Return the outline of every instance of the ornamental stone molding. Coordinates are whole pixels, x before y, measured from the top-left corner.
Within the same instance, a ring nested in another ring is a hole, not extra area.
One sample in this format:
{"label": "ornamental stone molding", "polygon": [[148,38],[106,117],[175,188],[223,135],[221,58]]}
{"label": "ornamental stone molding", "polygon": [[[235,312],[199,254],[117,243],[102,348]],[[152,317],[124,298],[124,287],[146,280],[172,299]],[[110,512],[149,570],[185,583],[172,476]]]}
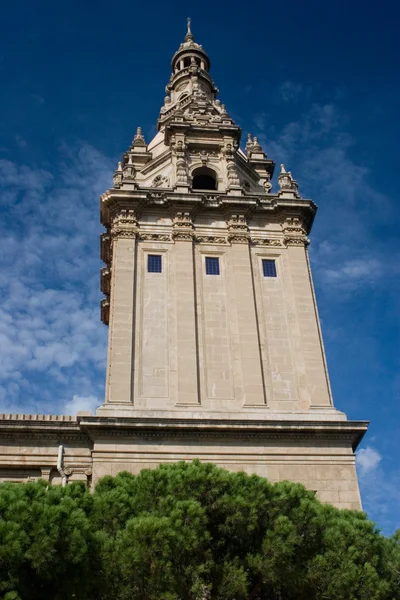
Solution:
{"label": "ornamental stone molding", "polygon": [[233,214],[227,222],[228,232],[228,240],[232,243],[237,243],[248,244],[250,239],[249,229],[244,214]]}
{"label": "ornamental stone molding", "polygon": [[296,246],[300,247],[303,246],[305,247],[309,245],[310,241],[306,236],[302,236],[304,237],[285,237],[284,240],[284,244],[287,246]]}
{"label": "ornamental stone molding", "polygon": [[173,220],[173,229],[172,236],[175,241],[192,241],[194,236],[194,226],[189,212],[177,212]]}
{"label": "ornamental stone molding", "polygon": [[140,232],[139,235],[139,240],[142,241],[166,242],[170,242],[173,240],[172,239],[171,235],[167,234],[156,233]]}
{"label": "ornamental stone molding", "polygon": [[155,176],[152,182],[152,186],[157,188],[158,187],[169,187],[169,178],[160,174]]}
{"label": "ornamental stone molding", "polygon": [[110,292],[111,270],[107,267],[105,267],[101,269],[101,290],[106,296],[110,296]]}
{"label": "ornamental stone molding", "polygon": [[256,237],[251,237],[251,241],[252,245],[257,246],[283,247],[283,243],[281,240],[277,239],[266,238]]}
{"label": "ornamental stone molding", "polygon": [[113,177],[113,182],[114,188],[118,188],[121,186],[123,177],[122,163],[118,161],[118,165]]}
{"label": "ornamental stone molding", "polygon": [[197,243],[204,244],[212,244],[225,245],[229,243],[228,238],[226,237],[221,236],[201,235],[195,235],[195,240]]}
{"label": "ornamental stone molding", "polygon": [[293,196],[291,197],[299,198],[298,188],[298,184],[294,179],[291,172],[287,172],[285,168],[284,164],[281,164],[281,171],[278,177],[278,184],[280,188],[279,196],[288,197]]}
{"label": "ornamental stone molding", "polygon": [[302,220],[298,217],[287,217],[284,222],[282,226],[282,229],[284,233],[296,233],[301,235],[305,235],[306,234],[306,230],[304,229]]}
{"label": "ornamental stone molding", "polygon": [[112,212],[112,216],[111,235],[114,238],[135,238],[137,234],[138,230],[138,224],[135,212],[134,210],[121,208],[119,209],[115,208]]}
{"label": "ornamental stone molding", "polygon": [[111,253],[111,236],[109,232],[108,232],[101,234],[100,238],[101,242],[101,260],[108,265],[110,264],[112,251]]}
{"label": "ornamental stone molding", "polygon": [[101,301],[100,305],[101,311],[101,320],[105,325],[109,325],[110,307],[110,302],[109,298],[103,298]]}
{"label": "ornamental stone molding", "polygon": [[127,164],[123,167],[123,180],[133,180],[135,179],[136,171],[133,162],[133,158],[132,154],[128,154],[128,160]]}
{"label": "ornamental stone molding", "polygon": [[303,225],[303,220],[299,217],[287,217],[284,221],[282,226],[282,230],[284,235],[284,242],[286,246],[307,246],[310,242],[306,234],[306,231]]}

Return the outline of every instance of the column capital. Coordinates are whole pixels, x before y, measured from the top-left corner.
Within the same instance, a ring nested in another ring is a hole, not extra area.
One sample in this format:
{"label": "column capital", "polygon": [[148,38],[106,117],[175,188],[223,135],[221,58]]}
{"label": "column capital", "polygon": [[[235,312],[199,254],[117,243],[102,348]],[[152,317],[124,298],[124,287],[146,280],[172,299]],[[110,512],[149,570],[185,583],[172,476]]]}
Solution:
{"label": "column capital", "polygon": [[132,209],[119,208],[121,209],[115,211],[112,215],[111,234],[113,238],[136,238],[138,231],[138,223],[135,211]]}

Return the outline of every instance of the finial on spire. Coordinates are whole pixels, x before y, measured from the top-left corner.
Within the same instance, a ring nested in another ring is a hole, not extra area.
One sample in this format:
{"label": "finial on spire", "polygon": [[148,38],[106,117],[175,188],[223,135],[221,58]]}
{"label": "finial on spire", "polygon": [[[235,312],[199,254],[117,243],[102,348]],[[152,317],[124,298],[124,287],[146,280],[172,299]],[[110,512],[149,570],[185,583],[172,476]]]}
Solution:
{"label": "finial on spire", "polygon": [[253,141],[253,145],[252,150],[256,152],[262,152],[262,148],[259,142],[257,137],[254,137]]}
{"label": "finial on spire", "polygon": [[281,164],[281,171],[278,177],[278,182],[280,189],[280,193],[286,193],[290,192],[296,197],[300,197],[298,193],[298,184],[294,179],[291,172],[287,172],[285,168],[284,164]]}
{"label": "finial on spire", "polygon": [[133,142],[133,146],[145,146],[145,140],[142,132],[142,128],[141,127],[137,127],[137,131],[134,137]]}
{"label": "finial on spire", "polygon": [[191,30],[191,18],[187,18],[187,32],[185,36],[185,42],[194,41],[194,37]]}

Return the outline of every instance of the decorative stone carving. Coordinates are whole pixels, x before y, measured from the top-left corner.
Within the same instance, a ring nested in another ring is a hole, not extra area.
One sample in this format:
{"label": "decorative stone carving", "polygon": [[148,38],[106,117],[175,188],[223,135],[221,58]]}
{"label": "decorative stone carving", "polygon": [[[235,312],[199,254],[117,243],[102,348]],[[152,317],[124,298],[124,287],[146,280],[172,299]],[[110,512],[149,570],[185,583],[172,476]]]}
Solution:
{"label": "decorative stone carving", "polygon": [[284,241],[286,246],[300,246],[309,244],[309,239],[307,238],[306,231],[300,218],[296,217],[287,217],[283,223],[282,228],[284,235]]}
{"label": "decorative stone carving", "polygon": [[168,187],[169,183],[169,178],[160,174],[156,176],[155,176],[152,182],[152,187],[159,187],[163,186],[164,187]]}
{"label": "decorative stone carving", "polygon": [[170,242],[171,240],[171,236],[167,234],[153,233],[140,233],[138,238],[142,241],[149,241],[166,242]]}
{"label": "decorative stone carving", "polygon": [[194,233],[193,230],[194,228],[192,220],[188,212],[177,212],[173,220],[173,229],[172,236],[174,240],[188,241],[192,241]]}
{"label": "decorative stone carving", "polygon": [[194,227],[189,212],[178,212],[173,220],[173,231],[172,236],[174,240],[183,241],[192,241],[194,234]]}
{"label": "decorative stone carving", "polygon": [[283,244],[282,244],[281,240],[276,239],[264,238],[251,237],[251,243],[256,246],[265,246],[278,247],[282,247]]}
{"label": "decorative stone carving", "polygon": [[210,157],[214,157],[217,156],[217,152],[213,150],[208,150],[203,149],[203,150],[196,152],[191,153],[192,157],[200,160],[203,165],[206,166],[209,162]]}
{"label": "decorative stone carving", "polygon": [[196,235],[195,237],[195,241],[199,243],[210,244],[224,244],[224,245],[229,243],[227,238],[226,237],[218,236],[200,235]]}
{"label": "decorative stone carving", "polygon": [[247,140],[245,148],[247,157],[248,157],[251,155],[251,151],[253,146],[253,142],[252,139],[250,132],[247,137]]}
{"label": "decorative stone carving", "polygon": [[297,233],[301,235],[305,235],[306,233],[301,220],[297,217],[287,217],[284,222],[282,228],[282,229],[286,234],[286,232],[291,233]]}
{"label": "decorative stone carving", "polygon": [[179,140],[174,146],[173,148],[175,151],[177,157],[176,166],[176,182],[178,186],[181,185],[186,186],[188,185],[188,181],[187,162],[185,156],[186,147],[183,141]]}
{"label": "decorative stone carving", "polygon": [[105,233],[101,234],[101,238],[100,249],[101,260],[108,265],[109,263],[110,265],[111,257],[111,237],[109,233]]}
{"label": "decorative stone carving", "polygon": [[124,165],[123,170],[123,180],[127,180],[131,179],[131,180],[135,178],[136,171],[133,162],[133,157],[131,153],[129,153],[128,156],[128,162]]}
{"label": "decorative stone carving", "polygon": [[147,202],[150,203],[161,205],[165,204],[166,201],[166,197],[165,192],[155,192],[153,191],[147,194]]}
{"label": "decorative stone carving", "polygon": [[248,230],[247,222],[243,214],[235,214],[227,221],[228,231],[228,238],[231,243],[248,243],[250,238]]}
{"label": "decorative stone carving", "polygon": [[213,194],[207,194],[202,197],[202,198],[204,206],[211,208],[216,208],[222,205],[222,201],[221,197]]}
{"label": "decorative stone carving", "polygon": [[242,214],[233,214],[229,220],[227,221],[227,225],[230,231],[231,230],[235,230],[248,231],[247,221],[246,220],[244,215]]}
{"label": "decorative stone carving", "polygon": [[240,186],[240,182],[237,171],[235,163],[233,160],[229,160],[227,164],[227,174],[229,185],[229,187],[234,186]]}
{"label": "decorative stone carving", "polygon": [[188,180],[187,169],[185,160],[183,158],[179,158],[177,161],[176,166],[176,179],[177,183],[180,183],[187,184]]}
{"label": "decorative stone carving", "polygon": [[279,176],[278,177],[278,183],[281,190],[284,189],[291,189],[291,178],[289,174],[286,170],[284,165],[282,162],[281,167],[281,171]]}
{"label": "decorative stone carving", "polygon": [[286,237],[284,238],[284,242],[286,246],[308,246],[310,242],[309,238],[305,236],[301,237]]}
{"label": "decorative stone carving", "polygon": [[110,324],[109,323],[110,305],[110,303],[109,298],[105,298],[103,299],[102,299],[100,304],[101,314],[101,321],[106,325]]}
{"label": "decorative stone carving", "polygon": [[123,177],[122,164],[121,162],[118,162],[117,170],[115,172],[113,178],[113,184],[115,188],[119,188],[121,185]]}
{"label": "decorative stone carving", "polygon": [[270,176],[268,172],[265,174],[265,178],[263,182],[264,191],[268,194],[269,194],[272,188],[272,184],[270,180]]}
{"label": "decorative stone carving", "polygon": [[298,186],[297,182],[293,178],[291,172],[287,172],[285,168],[284,164],[281,164],[281,171],[278,177],[278,184],[280,188],[280,194],[287,192],[291,193],[295,197],[299,197],[298,190]]}
{"label": "decorative stone carving", "polygon": [[101,269],[101,290],[105,295],[109,296],[110,294],[110,290],[111,272],[109,268],[105,267]]}
{"label": "decorative stone carving", "polygon": [[262,152],[262,148],[258,141],[258,138],[256,137],[254,137],[252,147],[252,152]]}
{"label": "decorative stone carving", "polygon": [[135,211],[131,209],[121,209],[114,217],[112,221],[111,232],[112,237],[135,238],[138,230],[138,225],[135,213]]}
{"label": "decorative stone carving", "polygon": [[142,128],[140,127],[138,127],[132,143],[132,146],[146,146],[145,140],[142,132]]}

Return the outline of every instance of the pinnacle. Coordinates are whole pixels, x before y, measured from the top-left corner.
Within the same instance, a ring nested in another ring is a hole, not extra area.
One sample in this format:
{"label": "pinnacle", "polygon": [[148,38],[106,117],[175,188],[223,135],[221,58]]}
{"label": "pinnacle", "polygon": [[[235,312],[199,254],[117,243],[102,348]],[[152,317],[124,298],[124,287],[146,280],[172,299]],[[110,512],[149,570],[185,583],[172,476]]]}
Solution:
{"label": "pinnacle", "polygon": [[187,18],[187,32],[184,39],[185,42],[192,42],[194,41],[194,37],[191,31],[191,19],[189,18]]}

